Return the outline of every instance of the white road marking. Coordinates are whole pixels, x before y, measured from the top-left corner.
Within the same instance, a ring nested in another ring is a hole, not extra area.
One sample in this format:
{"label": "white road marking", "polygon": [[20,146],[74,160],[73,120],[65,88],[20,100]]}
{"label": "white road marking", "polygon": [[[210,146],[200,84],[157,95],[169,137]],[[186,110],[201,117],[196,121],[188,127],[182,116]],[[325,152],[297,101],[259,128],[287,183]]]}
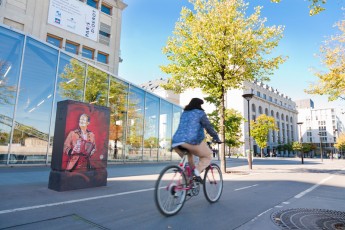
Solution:
{"label": "white road marking", "polygon": [[259,185],[257,184],[249,186],[248,186],[236,189],[233,191],[237,191],[249,188],[254,187]]}
{"label": "white road marking", "polygon": [[261,216],[273,209],[274,208],[271,208],[261,213],[251,220],[253,223],[255,221]]}
{"label": "white road marking", "polygon": [[302,197],[308,193],[312,191],[327,181],[334,177],[334,175],[332,175],[322,180],[318,183],[314,185],[308,189],[296,195],[295,198],[297,198],[297,199]]}
{"label": "white road marking", "polygon": [[150,191],[154,190],[154,188],[150,188],[148,189],[144,189],[131,191],[119,193],[112,194],[100,196],[86,198],[67,201],[54,203],[39,205],[25,207],[12,209],[5,210],[1,210],[0,213],[1,214],[11,213],[20,211],[24,211],[41,208],[56,206],[81,202],[87,201],[100,199],[112,197],[125,195],[137,193]]}
{"label": "white road marking", "polygon": [[[306,194],[312,191],[327,181],[333,178],[336,175],[332,175],[322,180],[318,183],[306,190],[296,195],[295,198],[297,198],[297,199],[302,197]],[[341,171],[344,171],[345,169],[345,168],[342,168]]]}

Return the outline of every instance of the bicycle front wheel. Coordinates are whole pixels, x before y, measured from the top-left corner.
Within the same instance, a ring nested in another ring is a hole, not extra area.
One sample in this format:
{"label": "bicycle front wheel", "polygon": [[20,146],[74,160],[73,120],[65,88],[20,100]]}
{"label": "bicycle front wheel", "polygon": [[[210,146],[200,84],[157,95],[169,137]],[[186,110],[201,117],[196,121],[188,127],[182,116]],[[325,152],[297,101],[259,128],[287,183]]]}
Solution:
{"label": "bicycle front wheel", "polygon": [[204,176],[204,187],[203,185],[204,194],[207,200],[211,203],[217,202],[220,198],[222,193],[223,187],[223,180],[222,173],[218,165],[213,163],[212,163],[206,168]]}
{"label": "bicycle front wheel", "polygon": [[158,179],[156,182],[154,195],[155,197],[155,202],[158,209],[162,214],[166,216],[170,216],[174,215],[179,212],[182,208],[184,204],[186,197],[187,182],[186,177],[181,168],[175,165],[171,165],[164,168],[160,174]]}

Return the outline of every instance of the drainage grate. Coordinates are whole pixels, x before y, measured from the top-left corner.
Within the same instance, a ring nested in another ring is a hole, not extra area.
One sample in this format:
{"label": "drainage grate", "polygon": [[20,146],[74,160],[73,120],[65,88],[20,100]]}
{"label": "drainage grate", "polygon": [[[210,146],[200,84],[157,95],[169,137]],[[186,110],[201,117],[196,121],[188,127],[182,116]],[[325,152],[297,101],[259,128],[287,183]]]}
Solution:
{"label": "drainage grate", "polygon": [[301,208],[299,209],[293,209],[281,210],[275,213],[271,216],[273,222],[280,227],[285,230],[290,229],[303,229],[303,230],[307,229],[318,230],[316,229],[323,230],[345,230],[345,212],[336,211],[332,210],[316,209],[309,209]]}

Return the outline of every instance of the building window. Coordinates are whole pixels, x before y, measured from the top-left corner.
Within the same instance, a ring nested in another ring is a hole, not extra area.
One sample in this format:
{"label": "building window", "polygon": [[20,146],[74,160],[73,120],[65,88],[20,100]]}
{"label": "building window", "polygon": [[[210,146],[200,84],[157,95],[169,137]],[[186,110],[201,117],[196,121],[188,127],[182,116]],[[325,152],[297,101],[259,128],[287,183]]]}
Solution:
{"label": "building window", "polygon": [[69,41],[66,41],[65,49],[66,51],[74,54],[78,54],[79,50],[79,44]]}
{"label": "building window", "polygon": [[103,63],[108,64],[108,57],[109,55],[105,53],[101,52],[98,52],[97,59],[97,61]]}
{"label": "building window", "polygon": [[46,41],[51,44],[59,48],[63,47],[62,46],[62,38],[55,36],[56,35],[47,34],[47,39]]}
{"label": "building window", "polygon": [[103,2],[101,6],[101,12],[106,13],[104,14],[112,15],[112,7],[109,5]]}
{"label": "building window", "polygon": [[98,9],[98,0],[87,0],[87,5],[88,5],[94,8]]}
{"label": "building window", "polygon": [[260,97],[261,97],[260,93],[261,92],[257,91],[257,96]]}
{"label": "building window", "polygon": [[91,48],[83,46],[82,52],[82,56],[86,58],[93,59],[94,57],[94,50]]}
{"label": "building window", "polygon": [[106,32],[102,31],[99,31],[99,34],[105,37],[110,38],[110,34]]}
{"label": "building window", "polygon": [[99,42],[101,43],[109,46],[110,42],[110,38],[111,34],[110,35],[111,28],[110,26],[106,24],[101,22],[100,24],[99,37]]}

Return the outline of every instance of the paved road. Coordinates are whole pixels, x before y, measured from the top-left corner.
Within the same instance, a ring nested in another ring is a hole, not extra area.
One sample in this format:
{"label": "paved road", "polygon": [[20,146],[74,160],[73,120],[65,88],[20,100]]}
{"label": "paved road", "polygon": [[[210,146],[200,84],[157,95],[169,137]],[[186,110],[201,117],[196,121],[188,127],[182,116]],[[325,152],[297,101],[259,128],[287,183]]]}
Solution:
{"label": "paved road", "polygon": [[[0,168],[0,229],[124,229],[242,229],[282,229],[277,217],[283,210],[328,210],[345,217],[345,160],[335,160],[305,159],[304,166],[299,159],[255,159],[253,163],[253,170],[248,170],[246,159],[228,159],[227,166],[230,173],[224,174],[224,190],[220,202],[210,205],[205,199],[202,193],[188,201],[178,215],[167,218],[162,216],[156,209],[153,199],[153,187],[158,174],[165,164],[142,164],[108,165],[108,186],[102,187],[61,192],[52,191],[47,188],[50,168],[44,167]],[[338,223],[337,227],[344,227],[339,229],[345,229],[345,223]]]}

